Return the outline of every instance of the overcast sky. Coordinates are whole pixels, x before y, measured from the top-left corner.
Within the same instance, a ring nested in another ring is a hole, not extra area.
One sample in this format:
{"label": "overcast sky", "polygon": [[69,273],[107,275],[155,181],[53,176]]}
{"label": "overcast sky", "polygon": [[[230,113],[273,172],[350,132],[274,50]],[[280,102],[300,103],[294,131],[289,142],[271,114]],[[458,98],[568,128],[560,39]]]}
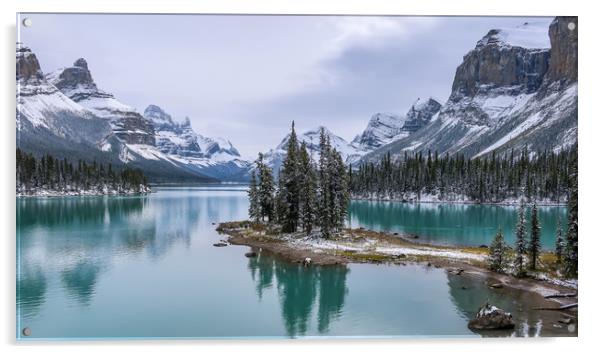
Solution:
{"label": "overcast sky", "polygon": [[21,30],[21,41],[37,54],[44,72],[71,65],[77,58],[84,57],[99,88],[112,93],[121,101],[142,111],[150,103],[160,105],[178,121],[189,115],[196,131],[202,135],[226,137],[247,157],[278,145],[294,118],[299,132],[322,124],[349,141],[364,129],[371,115],[377,112],[405,113],[417,98],[433,97],[443,103],[449,96],[456,68],[464,56],[491,28],[512,27],[528,22],[551,22],[552,18],[484,17],[368,17],[298,16],[148,15],[100,15],[32,14],[33,26]]}

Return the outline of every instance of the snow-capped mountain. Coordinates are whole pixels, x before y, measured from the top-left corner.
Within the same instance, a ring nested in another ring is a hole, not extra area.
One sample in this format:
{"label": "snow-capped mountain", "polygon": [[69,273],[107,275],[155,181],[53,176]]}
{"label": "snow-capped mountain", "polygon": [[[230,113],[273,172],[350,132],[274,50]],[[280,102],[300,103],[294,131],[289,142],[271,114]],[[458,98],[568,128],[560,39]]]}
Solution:
{"label": "snow-capped mountain", "polygon": [[405,116],[391,113],[375,113],[370,119],[366,128],[361,134],[356,136],[352,142],[352,145],[364,151],[369,151],[389,143],[402,132],[402,128],[405,122]]}
{"label": "snow-capped mountain", "polygon": [[577,22],[576,18],[558,17],[550,24],[538,22],[524,24],[515,28],[491,30],[476,44],[475,48],[464,56],[463,61],[457,69],[449,99],[429,123],[409,136],[392,142],[366,155],[363,160],[376,160],[386,152],[390,152],[394,155],[407,151],[437,151],[441,154],[465,153],[469,156],[482,156],[495,150],[499,153],[526,147],[530,150],[558,150],[576,143],[577,133],[577,33],[568,29],[568,22]]}
{"label": "snow-capped mountain", "polygon": [[419,99],[414,103],[405,115],[401,115],[390,113],[377,113],[372,116],[365,130],[352,141],[353,146],[365,152],[369,152],[392,142],[406,137],[413,133],[428,123],[434,115],[440,111],[441,104],[432,98],[422,101]]}
{"label": "snow-capped mountain", "polygon": [[248,179],[248,173],[251,167],[251,163],[241,157],[238,151],[229,140],[221,138],[211,138],[200,135],[193,130],[190,120],[187,116],[183,122],[177,122],[158,105],[149,105],[144,112],[144,117],[150,121],[155,129],[156,148],[170,158],[186,164],[190,168],[197,170],[201,173],[220,180],[241,181]]}
{"label": "snow-capped mountain", "polygon": [[46,80],[36,56],[29,48],[18,42],[16,52],[16,65],[17,103],[16,112],[17,146],[38,154],[57,151],[64,155],[80,156],[84,155],[93,156],[103,142],[113,142],[111,127],[106,121],[95,116],[93,112],[77,104]]}
{"label": "snow-capped mountain", "polygon": [[[338,136],[325,127],[320,126],[314,129],[309,130],[297,136],[299,143],[305,142],[308,150],[314,161],[318,161],[319,157],[320,130],[324,129],[325,134],[329,137],[332,148],[340,152],[343,159],[348,164],[356,163],[365,152],[349,143],[344,139]],[[264,154],[264,158],[267,164],[272,168],[275,173],[279,170],[286,155],[286,149],[290,136],[290,132],[283,139],[276,148],[270,150]]]}
{"label": "snow-capped mountain", "polygon": [[[160,110],[153,113],[152,108],[147,111],[149,118],[144,117],[133,108],[117,100],[114,95],[98,88],[84,59],[77,59],[72,67],[63,68],[44,76],[36,57],[29,48],[19,45],[17,49],[17,132],[18,146],[26,151],[38,154],[50,153],[59,158],[94,160],[112,163],[116,165],[125,164],[142,169],[152,181],[190,181],[203,182],[221,180],[238,181],[247,179],[250,163],[240,158],[238,151],[227,140],[207,138],[194,133],[188,119],[181,123],[174,123],[169,116]],[[165,116],[156,115],[162,112]]]}
{"label": "snow-capped mountain", "polygon": [[113,95],[98,88],[93,79],[87,63],[85,59],[81,58],[75,61],[72,67],[62,68],[55,71],[47,75],[47,79],[64,94],[75,102],[93,112],[96,116],[106,119],[111,123],[115,135],[121,140],[128,144],[155,145],[153,125],[133,108],[117,100]]}

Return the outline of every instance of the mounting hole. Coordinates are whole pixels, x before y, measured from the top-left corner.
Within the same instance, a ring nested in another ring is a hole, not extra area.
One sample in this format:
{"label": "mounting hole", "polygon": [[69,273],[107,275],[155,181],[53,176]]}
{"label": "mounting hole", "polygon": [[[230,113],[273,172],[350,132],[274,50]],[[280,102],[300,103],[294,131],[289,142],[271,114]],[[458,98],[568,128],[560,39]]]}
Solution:
{"label": "mounting hole", "polygon": [[576,29],[576,24],[573,22],[569,22],[567,26],[569,30],[573,31],[574,30]]}
{"label": "mounting hole", "polygon": [[31,27],[33,23],[31,19],[29,18],[24,18],[22,22],[23,26],[27,27]]}
{"label": "mounting hole", "polygon": [[30,336],[31,334],[31,329],[28,327],[26,327],[22,329],[22,334],[25,336]]}

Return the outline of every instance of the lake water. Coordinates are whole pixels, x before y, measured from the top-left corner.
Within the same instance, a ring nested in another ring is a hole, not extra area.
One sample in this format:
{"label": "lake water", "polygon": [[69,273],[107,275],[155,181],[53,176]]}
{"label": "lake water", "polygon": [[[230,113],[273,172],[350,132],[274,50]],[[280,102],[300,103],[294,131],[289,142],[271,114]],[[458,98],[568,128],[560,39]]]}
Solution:
{"label": "lake water", "polygon": [[[274,337],[353,336],[475,336],[467,327],[467,322],[486,299],[518,315],[519,329],[501,335],[539,335],[543,316],[523,308],[524,292],[510,298],[488,288],[483,282],[447,274],[444,270],[415,265],[404,266],[365,264],[304,268],[265,254],[250,259],[243,256],[248,247],[232,246],[218,248],[211,245],[224,237],[216,233],[214,223],[246,218],[248,205],[244,187],[220,186],[188,188],[161,188],[148,196],[106,197],[23,198],[17,200],[18,225],[17,244],[17,336],[22,339],[159,338]],[[505,222],[504,227],[511,228],[514,223],[512,209],[481,206],[423,206],[352,202],[350,224],[385,230],[396,230],[429,234],[428,238],[443,242],[486,243],[493,231],[487,221]],[[546,224],[565,212],[562,208],[542,210],[545,243],[550,244]],[[26,327],[32,330],[30,337],[22,337],[21,330]]]}
{"label": "lake water", "polygon": [[[513,244],[515,240],[514,234],[517,220],[517,207],[512,206],[466,204],[422,203],[407,203],[376,201],[353,201],[350,206],[349,225],[353,227],[365,227],[372,230],[398,232],[419,235],[419,241],[451,245],[459,245],[478,246],[484,244],[489,245],[498,229],[501,228],[507,243]],[[550,250],[554,248],[558,219],[566,230],[567,210],[565,206],[539,206],[538,210],[542,233],[541,238],[543,248]],[[527,232],[530,232],[530,205],[526,209]]]}

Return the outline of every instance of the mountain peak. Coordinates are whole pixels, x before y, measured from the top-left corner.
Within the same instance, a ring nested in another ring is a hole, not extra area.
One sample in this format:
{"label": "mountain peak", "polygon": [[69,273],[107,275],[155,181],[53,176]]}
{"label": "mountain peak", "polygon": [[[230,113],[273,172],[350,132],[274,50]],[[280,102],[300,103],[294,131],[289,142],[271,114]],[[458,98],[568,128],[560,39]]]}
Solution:
{"label": "mountain peak", "polygon": [[513,47],[519,47],[527,49],[550,49],[550,40],[548,34],[549,23],[542,21],[535,21],[533,22],[524,22],[523,24],[513,27],[491,29],[482,39],[477,42],[476,48],[479,49],[489,45]]}
{"label": "mountain peak", "polygon": [[87,62],[84,58],[80,58],[76,60],[73,65],[74,67],[78,67],[83,69],[88,70],[88,66]]}
{"label": "mountain peak", "polygon": [[16,51],[16,80],[28,80],[32,79],[37,80],[43,80],[44,78],[41,68],[36,56],[29,47],[23,45],[23,44],[18,41]]}
{"label": "mountain peak", "polygon": [[158,125],[165,124],[173,124],[172,116],[167,113],[160,107],[151,103],[149,106],[147,106],[143,113],[144,117],[151,120],[155,125],[160,124]]}

